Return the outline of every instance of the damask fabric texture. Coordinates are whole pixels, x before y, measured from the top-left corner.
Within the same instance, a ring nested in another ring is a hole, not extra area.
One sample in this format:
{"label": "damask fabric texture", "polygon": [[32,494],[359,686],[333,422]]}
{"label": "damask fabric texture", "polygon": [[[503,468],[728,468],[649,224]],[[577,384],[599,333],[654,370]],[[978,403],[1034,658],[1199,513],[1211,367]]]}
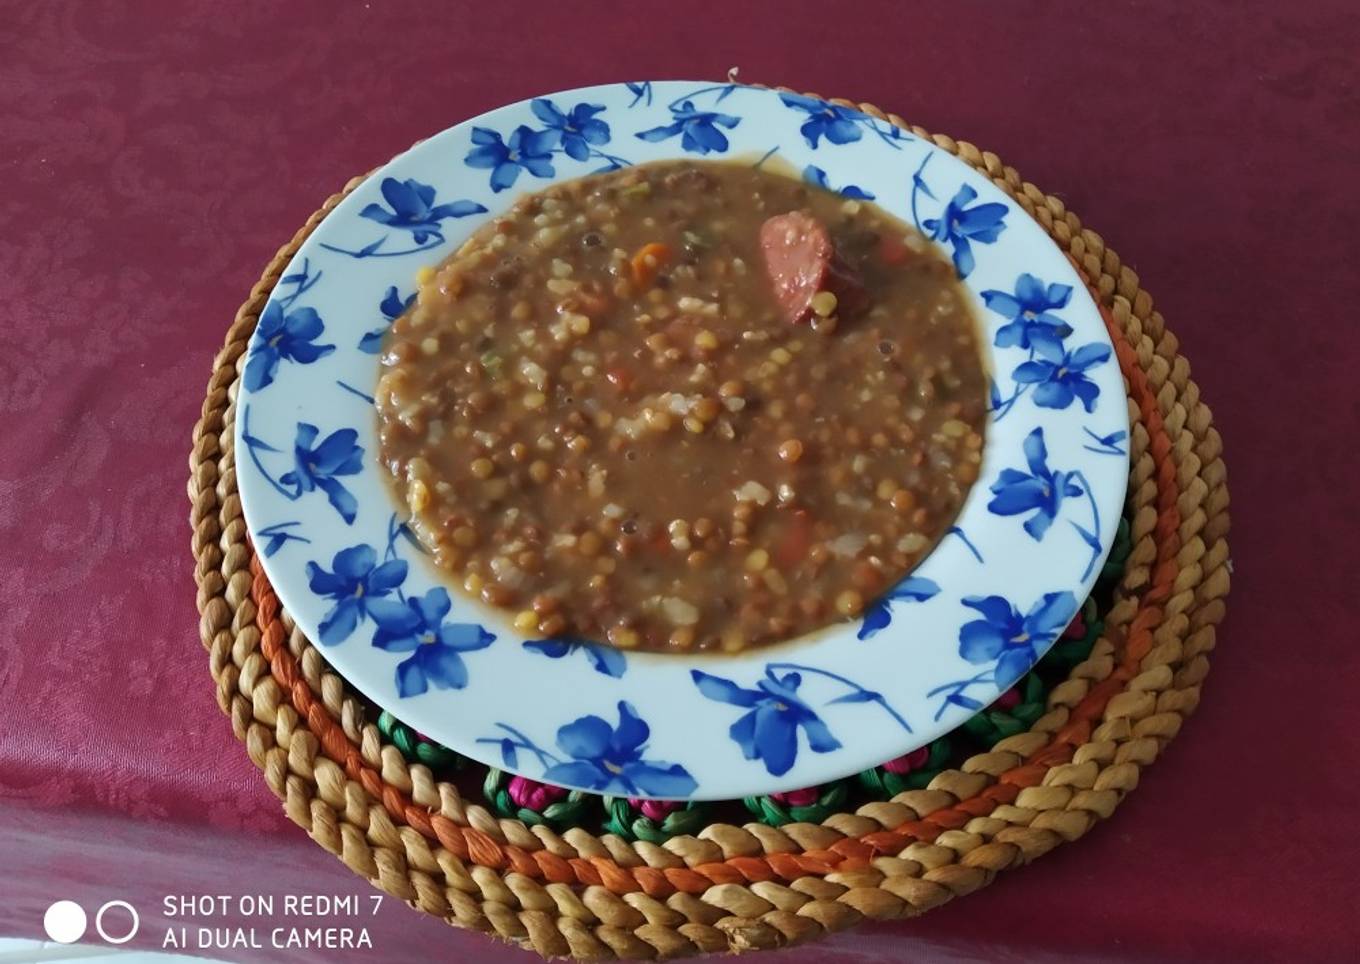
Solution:
{"label": "damask fabric texture", "polygon": [[[860,4],[853,19],[827,22],[824,5],[753,3],[722,10],[676,1],[648,16],[666,42],[638,43],[633,12],[542,7],[526,31],[524,11],[490,6],[427,7],[302,4],[222,13],[214,4],[177,6],[174,28],[152,7],[0,4],[0,97],[8,187],[0,196],[0,292],[7,346],[0,361],[0,864],[0,934],[40,936],[42,908],[59,897],[134,902],[147,922],[132,946],[158,947],[168,923],[157,911],[166,893],[369,892],[287,822],[215,707],[196,634],[184,520],[183,450],[220,335],[264,262],[328,193],[414,139],[491,106],[536,92],[631,76],[719,76],[738,61],[745,76],[869,100],[991,148],[1066,200],[1130,258],[1172,321],[1234,458],[1236,590],[1204,706],[1112,823],[994,887],[911,923],[874,926],[770,961],[1022,956],[1028,959],[1339,958],[1360,936],[1345,903],[1360,849],[1346,833],[1357,711],[1347,697],[1360,660],[1349,642],[1347,493],[1360,461],[1341,441],[1357,434],[1353,376],[1360,345],[1344,311],[1360,292],[1350,250],[1355,190],[1346,165],[1360,141],[1349,70],[1360,36],[1343,3],[1228,15],[1170,5],[1064,13],[1038,7],[913,11],[909,52],[899,31],[863,29],[902,20],[896,4]],[[391,960],[476,954],[479,960],[532,959],[388,903],[370,923],[375,949]],[[307,959],[264,948],[251,959]]]}

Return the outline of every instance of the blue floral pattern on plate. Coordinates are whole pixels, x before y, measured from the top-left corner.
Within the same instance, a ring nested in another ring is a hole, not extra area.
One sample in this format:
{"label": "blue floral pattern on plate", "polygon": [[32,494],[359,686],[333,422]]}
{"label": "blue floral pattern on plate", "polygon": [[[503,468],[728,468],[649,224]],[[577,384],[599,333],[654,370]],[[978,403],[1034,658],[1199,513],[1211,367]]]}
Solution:
{"label": "blue floral pattern on plate", "polygon": [[445,621],[453,605],[448,593],[443,587],[435,587],[420,597],[406,599],[407,610],[398,619],[392,616],[379,623],[371,645],[384,651],[411,654],[396,667],[396,683],[399,695],[404,698],[425,693],[431,685],[444,689],[462,689],[468,683],[468,671],[461,654],[487,648],[496,638],[479,625]]}
{"label": "blue floral pattern on plate", "polygon": [[640,103],[649,108],[652,103],[652,86],[650,80],[641,82],[629,82],[624,85],[632,95],[632,99],[626,104],[628,108],[637,107]]}
{"label": "blue floral pattern on plate", "polygon": [[272,298],[262,313],[251,343],[251,352],[242,379],[244,386],[252,391],[262,390],[272,383],[283,361],[306,365],[325,357],[335,350],[334,344],[316,344],[326,327],[315,309],[309,307],[293,308],[294,303],[320,280],[321,272],[311,273],[309,262],[305,258],[298,271],[286,274],[279,282],[279,289],[291,288],[290,293]]}
{"label": "blue floral pattern on plate", "polygon": [[940,699],[936,717],[940,718],[949,706],[958,706],[975,713],[986,705],[966,692],[974,686],[984,685],[1004,691],[1021,678],[1065,629],[1077,612],[1078,602],[1070,591],[1047,593],[1023,615],[1016,606],[1001,596],[967,597],[962,600],[964,606],[976,611],[982,617],[963,624],[959,632],[959,653],[969,663],[987,667],[971,678],[952,681],[935,688],[928,695]]}
{"label": "blue floral pattern on plate", "polygon": [[1082,429],[1090,438],[1094,444],[1089,443],[1083,446],[1084,450],[1101,454],[1127,457],[1128,453],[1126,448],[1121,447],[1127,438],[1128,434],[1125,430],[1118,430],[1101,436],[1089,428]]}
{"label": "blue floral pattern on plate", "polygon": [[1025,438],[1022,447],[1029,472],[1011,468],[1005,468],[989,487],[993,497],[987,506],[989,512],[999,516],[1026,516],[1022,527],[1034,541],[1041,541],[1059,514],[1065,501],[1087,495],[1092,519],[1089,530],[1073,520],[1071,525],[1091,553],[1082,577],[1087,578],[1103,554],[1102,545],[1096,534],[1101,530],[1099,510],[1089,483],[1082,471],[1056,471],[1049,468],[1047,451],[1042,428],[1036,428]]}
{"label": "blue floral pattern on plate", "polygon": [[536,122],[542,126],[539,130],[523,124],[515,128],[506,141],[494,130],[474,127],[471,134],[472,148],[463,161],[470,168],[491,170],[490,185],[493,192],[500,192],[514,185],[522,168],[538,178],[553,178],[557,172],[553,162],[553,155],[561,154],[574,161],[604,160],[604,164],[591,173],[600,173],[628,166],[631,161],[601,149],[611,141],[611,127],[598,116],[605,109],[603,105],[581,102],[565,112],[549,98],[536,98],[529,103]]}
{"label": "blue floral pattern on plate", "polygon": [[441,246],[445,243],[442,222],[448,219],[457,219],[487,212],[485,205],[468,200],[436,204],[436,188],[412,178],[402,180],[392,177],[384,177],[379,186],[386,204],[371,202],[358,212],[358,216],[390,228],[409,233],[414,246],[396,251],[383,249],[391,233],[387,233],[355,250],[323,242],[319,246],[325,250],[359,259],[374,257],[402,257]]}
{"label": "blue floral pattern on plate", "polygon": [[990,289],[982,293],[985,307],[1009,319],[1008,323],[996,332],[994,343],[998,348],[1015,347],[1030,350],[1034,342],[1045,340],[1058,345],[1071,333],[1073,328],[1054,313],[1067,305],[1071,297],[1073,287],[1056,283],[1047,285],[1033,275],[1025,273],[1017,279],[1013,293]]}
{"label": "blue floral pattern on plate", "polygon": [[294,444],[294,469],[281,476],[279,480],[282,485],[293,487],[298,495],[317,490],[324,492],[330,503],[346,523],[353,523],[357,510],[357,504],[353,496],[340,481],[340,477],[359,474],[362,467],[363,449],[356,444],[357,431],[350,428],[339,429],[318,443],[320,432],[314,425],[299,422]]}
{"label": "blue floral pattern on plate", "polygon": [[505,724],[497,724],[507,735],[476,741],[499,746],[504,766],[511,769],[518,769],[519,751],[526,750],[539,760],[542,767],[541,779],[547,782],[583,788],[601,793],[683,799],[697,788],[696,782],[683,765],[645,758],[650,728],[630,703],[622,700],[617,703],[618,725],[613,725],[597,715],[587,715],[561,727],[557,732],[556,745],[562,756],[540,748],[516,729]]}
{"label": "blue floral pattern on plate", "polygon": [[857,637],[861,640],[869,639],[892,622],[892,611],[890,605],[891,601],[905,601],[922,602],[930,599],[939,593],[940,587],[932,580],[918,576],[908,576],[877,600],[873,601],[865,611]]}
{"label": "blue floral pattern on plate", "polygon": [[1025,438],[1023,447],[1029,473],[1010,468],[1003,469],[999,477],[989,488],[994,497],[988,505],[988,510],[996,514],[1009,516],[1030,513],[1024,522],[1024,529],[1034,540],[1041,540],[1056,517],[1064,498],[1080,497],[1084,490],[1066,473],[1048,468],[1042,428],[1037,428]]}
{"label": "blue floral pattern on plate", "polygon": [[1112,353],[1108,345],[1092,343],[1070,351],[1065,351],[1052,340],[1045,338],[1034,343],[1033,348],[1038,357],[1025,362],[1015,369],[1012,377],[1017,384],[1034,386],[1033,398],[1036,405],[1047,408],[1066,409],[1076,398],[1088,413],[1093,412],[1100,388],[1087,374],[1088,369],[1107,361]]}
{"label": "blue floral pattern on plate", "polygon": [[262,315],[254,337],[255,348],[243,378],[244,385],[254,390],[262,389],[272,383],[281,362],[285,360],[302,364],[310,364],[334,351],[336,346],[316,344],[316,340],[324,330],[324,323],[313,308],[299,308],[285,314],[279,302],[271,302]]}
{"label": "blue floral pattern on plate", "polygon": [[471,137],[474,147],[463,160],[468,167],[491,170],[490,185],[493,191],[499,192],[514,186],[522,169],[534,176],[546,179],[554,177],[556,173],[552,163],[552,150],[561,133],[549,130],[535,131],[526,125],[519,125],[505,142],[497,131],[474,127]]}
{"label": "blue floral pattern on plate", "polygon": [[700,154],[725,153],[730,143],[721,128],[734,129],[740,121],[739,117],[715,111],[700,111],[691,100],[685,100],[671,108],[673,118],[671,123],[637,132],[635,136],[642,140],[655,143],[667,140],[677,135],[681,136],[681,146],[684,151]]}
{"label": "blue floral pattern on plate", "polygon": [[435,205],[435,188],[412,179],[402,181],[385,177],[380,188],[388,206],[371,202],[360,212],[360,216],[390,227],[409,231],[415,244],[422,245],[432,238],[442,240],[440,224],[445,218],[457,218],[485,211],[482,206],[471,202],[461,201]]}
{"label": "blue floral pattern on plate", "polygon": [[897,126],[882,124],[860,111],[811,97],[789,93],[780,93],[780,99],[786,107],[807,116],[798,130],[809,148],[817,150],[824,138],[827,145],[844,145],[859,141],[865,130],[872,132],[884,143],[895,149],[901,149],[897,142],[911,138]]}
{"label": "blue floral pattern on plate", "polygon": [[[1074,329],[1055,312],[1066,307],[1071,297],[1072,287],[1068,285],[1050,284],[1026,272],[1017,278],[1013,294],[992,288],[981,292],[986,308],[1008,319],[995,333],[993,343],[997,349],[1027,349],[1027,357],[1011,370],[1012,393],[1003,399],[994,379],[991,384],[990,406],[997,421],[1005,417],[1027,392],[1037,407],[1066,410],[1076,399],[1087,413],[1095,412],[1101,386],[1087,373],[1111,360],[1112,350],[1108,343],[1093,342],[1074,349],[1066,343]],[[1099,441],[1103,436],[1092,435]]]}
{"label": "blue floral pattern on plate", "polygon": [[952,249],[952,259],[960,279],[968,278],[977,263],[972,248],[973,243],[994,244],[1006,227],[1005,220],[1008,210],[1006,204],[995,202],[974,204],[978,193],[973,186],[966,184],[958,189],[938,218],[926,219],[922,225],[930,238]]}
{"label": "blue floral pattern on plate", "polygon": [[402,299],[396,285],[390,285],[386,291],[382,300],[379,304],[379,310],[385,321],[384,325],[366,332],[358,343],[359,350],[375,355],[380,352],[383,338],[390,324],[414,304],[416,296],[415,292]]}
{"label": "blue floral pattern on plate", "polygon": [[825,753],[840,749],[841,745],[822,718],[799,693],[805,677],[825,679],[847,690],[826,704],[877,703],[909,734],[912,730],[907,721],[891,707],[882,694],[865,688],[844,676],[811,666],[786,663],[770,663],[765,668],[765,674],[753,688],[745,688],[728,679],[697,669],[691,670],[691,676],[699,692],[709,699],[749,710],[729,728],[729,735],[748,760],[760,760],[772,776],[783,776],[797,760],[801,731],[813,753]]}
{"label": "blue floral pattern on plate", "polygon": [[560,145],[568,156],[577,161],[585,161],[590,157],[593,149],[610,141],[610,130],[609,125],[597,116],[605,109],[603,105],[579,103],[568,113],[563,112],[547,98],[537,98],[531,102],[531,109],[548,130],[557,132]]}
{"label": "blue floral pattern on plate", "polygon": [[[1050,645],[1111,544],[1126,476],[1128,425],[1120,375],[1100,315],[1068,261],[1024,212],[984,177],[936,147],[851,107],[729,83],[637,81],[533,98],[458,125],[397,157],[337,206],[302,247],[266,304],[244,360],[235,426],[238,484],[250,534],[283,604],[341,674],[408,723],[460,752],[544,780],[598,792],[668,798],[730,798],[819,784],[926,744],[990,701]],[[413,305],[416,269],[433,264],[522,193],[560,180],[661,159],[717,159],[760,164],[777,155],[782,169],[851,200],[872,199],[928,236],[946,254],[981,310],[987,367],[995,373],[983,471],[953,528],[906,579],[867,605],[860,620],[834,626],[794,646],[724,656],[627,653],[592,640],[525,638],[505,615],[451,589],[394,511],[371,410],[386,327]]]}
{"label": "blue floral pattern on plate", "polygon": [[297,542],[307,544],[312,540],[289,531],[289,530],[302,524],[296,520],[288,520],[260,528],[256,533],[257,537],[264,537],[266,541],[262,550],[265,557],[271,557],[290,542]]}
{"label": "blue floral pattern on plate", "polygon": [[596,671],[610,677],[618,678],[623,676],[627,667],[627,657],[623,651],[608,645],[575,638],[557,638],[524,641],[523,645],[528,650],[539,653],[551,659],[560,659],[577,652],[582,652],[589,663]]}
{"label": "blue floral pattern on plate", "polygon": [[808,165],[803,172],[803,177],[806,182],[826,190],[831,190],[835,191],[848,199],[873,201],[876,197],[871,193],[853,184],[847,184],[838,189],[832,187],[825,171],[816,165]]}
{"label": "blue floral pattern on plate", "polygon": [[[264,479],[279,493],[292,502],[313,491],[324,492],[329,503],[347,524],[353,524],[357,510],[357,502],[341,481],[339,477],[356,475],[362,471],[363,449],[356,444],[358,430],[347,428],[336,430],[318,444],[319,428],[308,423],[297,422],[293,454],[293,468],[276,478],[264,466],[261,453],[282,454],[280,450],[251,434],[249,429],[250,409],[247,405],[242,414],[243,430],[241,440],[248,450],[251,461]],[[279,535],[272,533],[270,538],[277,539]]]}
{"label": "blue floral pattern on plate", "polygon": [[332,646],[347,640],[362,621],[371,620],[378,625],[400,626],[406,615],[406,607],[401,599],[391,597],[404,581],[408,570],[406,561],[394,559],[379,564],[376,551],[369,544],[360,544],[337,552],[328,571],[315,561],[308,562],[306,569],[311,592],[334,603],[319,623],[317,637],[323,645]]}

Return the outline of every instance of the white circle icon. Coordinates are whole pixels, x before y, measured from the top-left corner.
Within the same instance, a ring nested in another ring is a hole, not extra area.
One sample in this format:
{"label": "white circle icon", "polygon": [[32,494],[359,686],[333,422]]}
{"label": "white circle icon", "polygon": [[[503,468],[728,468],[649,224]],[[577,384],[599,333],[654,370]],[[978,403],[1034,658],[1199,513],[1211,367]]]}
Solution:
{"label": "white circle icon", "polygon": [[63,944],[70,944],[79,940],[85,932],[87,925],[87,915],[78,903],[68,900],[59,900],[50,905],[44,914],[43,923],[44,929],[51,940]]}
{"label": "white circle icon", "polygon": [[[124,900],[111,900],[102,905],[96,915],[95,924],[98,935],[110,944],[122,944],[132,939],[138,931],[140,922],[138,914],[134,907]],[[124,908],[131,917],[131,922],[127,933],[120,936],[112,936],[104,929],[104,917],[106,912],[112,908]],[[83,928],[83,913],[82,915],[82,930]]]}

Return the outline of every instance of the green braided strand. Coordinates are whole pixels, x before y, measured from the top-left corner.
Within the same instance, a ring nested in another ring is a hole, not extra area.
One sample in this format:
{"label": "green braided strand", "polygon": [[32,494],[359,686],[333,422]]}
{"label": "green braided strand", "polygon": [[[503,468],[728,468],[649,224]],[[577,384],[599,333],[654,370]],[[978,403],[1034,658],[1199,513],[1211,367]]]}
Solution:
{"label": "green braided strand", "polygon": [[604,802],[607,818],[602,829],[631,841],[638,840],[659,844],[674,836],[695,835],[707,825],[709,818],[709,807],[705,803],[692,801],[685,808],[671,812],[660,823],[642,814],[636,812],[626,798],[606,796]]}
{"label": "green braided strand", "polygon": [[775,827],[790,823],[801,822],[820,823],[832,814],[840,811],[849,797],[849,789],[846,781],[837,781],[823,786],[816,802],[800,806],[786,806],[768,796],[748,797],[743,799],[744,806],[761,822]]}
{"label": "green braided strand", "polygon": [[579,791],[570,791],[566,797],[549,805],[541,812],[519,807],[511,797],[508,791],[509,775],[495,768],[488,768],[482,787],[485,801],[493,812],[500,816],[519,820],[527,825],[547,825],[558,831],[572,827],[578,827],[593,823],[598,810],[599,797]]}
{"label": "green braided strand", "polygon": [[1129,555],[1132,549],[1132,544],[1130,524],[1128,517],[1124,516],[1120,520],[1110,552],[1098,578],[1098,584],[1115,582],[1122,576]]}
{"label": "green braided strand", "polygon": [[421,763],[436,771],[448,771],[460,768],[464,760],[457,753],[435,742],[421,738],[415,730],[398,720],[387,711],[382,711],[376,724],[384,739],[396,747],[408,761]]}
{"label": "green braided strand", "polygon": [[971,736],[989,748],[1005,738],[1027,730],[1046,710],[1047,689],[1038,672],[1029,672],[1018,685],[1021,697],[1020,702],[1009,710],[993,707],[982,711],[967,720],[962,726]]}
{"label": "green braided strand", "polygon": [[858,782],[873,798],[881,800],[889,799],[899,793],[909,790],[924,789],[941,771],[961,762],[962,756],[955,753],[948,734],[930,743],[927,759],[922,766],[905,774],[892,773],[881,766],[863,771],[857,775]]}
{"label": "green braided strand", "polygon": [[1060,637],[1038,664],[1037,671],[1050,679],[1057,680],[1065,679],[1072,668],[1089,657],[1096,641],[1103,631],[1104,623],[1094,599],[1089,597],[1082,605],[1082,614],[1086,629],[1085,635],[1078,638]]}

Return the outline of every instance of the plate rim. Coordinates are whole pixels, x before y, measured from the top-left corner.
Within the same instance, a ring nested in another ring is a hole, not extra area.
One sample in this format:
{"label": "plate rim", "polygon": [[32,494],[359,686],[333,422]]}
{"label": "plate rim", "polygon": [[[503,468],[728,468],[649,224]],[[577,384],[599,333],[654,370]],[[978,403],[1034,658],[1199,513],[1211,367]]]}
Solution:
{"label": "plate rim", "polygon": [[[375,184],[389,171],[399,169],[404,162],[436,148],[442,141],[450,139],[455,133],[468,131],[473,127],[517,109],[523,109],[531,100],[526,99],[487,111],[454,125],[405,151],[377,169],[366,179],[365,184]],[[299,261],[305,263],[309,253],[320,247],[329,223],[353,213],[360,206],[364,185],[360,185],[339,203],[316,227],[312,233],[301,246],[285,271],[284,276],[295,273]],[[280,567],[262,552],[261,561],[282,602],[294,616],[300,626],[315,640],[317,620],[301,618],[289,598],[300,596],[299,577],[275,571]],[[238,471],[243,511],[252,537],[258,546],[262,535],[268,540],[267,526],[255,524],[266,521],[259,514],[264,511],[259,500],[263,494],[260,482],[248,471],[242,474]],[[756,793],[766,793],[790,789],[808,784],[806,780],[764,779],[758,781],[749,788],[739,785],[738,789],[716,788],[711,792],[704,791],[702,783],[698,791],[683,795],[684,799],[724,799]],[[734,657],[720,656],[695,657],[701,664],[730,667],[793,652],[795,647],[818,646],[822,644],[795,641],[749,651]],[[349,683],[378,705],[409,723],[411,714],[402,712],[414,704],[402,703],[390,704],[380,699],[341,664],[349,660],[333,660],[331,655],[341,650],[324,647],[319,640],[317,647]],[[858,753],[853,746],[844,746],[837,754],[838,763],[832,768],[843,776],[882,762],[887,758],[878,750],[869,751],[867,746]],[[907,134],[911,141],[925,146],[927,161],[935,157],[945,157],[951,167],[956,165],[963,183],[988,181],[985,175],[970,168],[963,162],[932,143]],[[622,84],[607,84],[554,92],[540,96],[556,101],[590,97],[602,91],[618,92]],[[256,394],[243,385],[241,398],[243,418],[237,418],[236,431],[237,453],[245,452],[249,447],[243,439],[251,430],[246,405]],[[522,769],[510,768],[486,758],[495,755],[484,751],[480,753],[464,740],[449,741],[441,737],[439,742],[449,745],[458,752],[502,769],[510,769],[514,772],[524,772]],[[1106,520],[1111,532],[1119,517],[1118,505],[1122,504],[1126,489],[1120,485],[1117,502],[1110,492],[1102,492],[1099,497],[1092,495],[1093,505],[1097,498],[1105,499],[1108,506],[1115,510],[1106,513]],[[921,725],[920,730],[938,735],[953,728],[963,721],[951,712],[942,719],[938,716],[932,725]],[[724,85],[701,81],[645,81],[651,90],[686,86],[720,88]],[[1092,577],[1083,583],[1087,592],[1112,545],[1112,538],[1100,538],[1101,548],[1093,560]],[[1099,312],[1076,271],[1068,266],[1071,274],[1077,281],[1072,290],[1079,302],[1084,297],[1098,317]],[[1008,197],[1011,212],[1042,234],[1042,229],[1013,199]],[[735,90],[760,92],[771,97],[783,97],[782,92],[741,84],[731,84]],[[975,304],[973,310],[979,321],[986,342],[986,313],[983,306]],[[974,502],[988,475],[984,470],[970,492],[969,502]],[[1121,412],[1122,426],[1126,438],[1128,429],[1127,406],[1121,399],[1121,403],[1112,407]],[[990,417],[987,440],[984,444],[984,461],[989,457],[993,437]],[[941,549],[938,545],[918,566],[914,572],[920,572]],[[540,664],[544,670],[552,670],[563,666],[562,660],[544,661]],[[1044,241],[1054,255],[1063,256],[1060,250],[1045,234]],[[241,361],[246,366],[255,348],[255,338],[252,334],[250,348]],[[914,736],[908,742],[914,745],[922,745],[934,737],[919,739]],[[1123,397],[1122,377],[1118,373],[1118,366],[1112,364],[1121,393]],[[445,251],[418,263],[426,264],[443,258]],[[669,661],[679,661],[687,658],[674,656],[649,657]],[[1122,461],[1125,467],[1121,477],[1127,482],[1127,455]],[[547,182],[534,181],[529,187],[536,189],[543,187]],[[1109,338],[1102,325],[1099,333],[1108,345]],[[600,715],[609,718],[608,707],[600,707]],[[828,782],[839,777],[826,776],[816,782]],[[269,299],[271,304],[277,300],[277,287]],[[745,772],[760,774],[756,768],[747,767]],[[521,192],[506,195],[507,201],[517,197]],[[590,787],[580,787],[591,792],[600,792]],[[986,702],[1000,695],[999,689]],[[713,703],[712,708],[716,711],[721,704]],[[525,772],[535,780],[541,777]],[[638,793],[634,795],[646,797],[648,793]],[[543,733],[543,742],[547,742],[547,734]],[[676,153],[676,158],[687,155]],[[629,653],[629,659],[638,655]],[[238,467],[244,460],[238,459]]]}

